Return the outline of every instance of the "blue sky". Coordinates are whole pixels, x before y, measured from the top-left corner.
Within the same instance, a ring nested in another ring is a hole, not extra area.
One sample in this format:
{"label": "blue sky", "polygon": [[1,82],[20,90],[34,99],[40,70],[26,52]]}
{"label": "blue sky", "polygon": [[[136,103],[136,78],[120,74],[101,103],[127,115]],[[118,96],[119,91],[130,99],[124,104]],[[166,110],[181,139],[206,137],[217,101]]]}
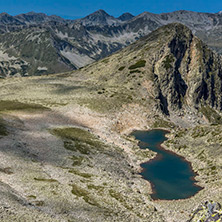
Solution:
{"label": "blue sky", "polygon": [[145,11],[153,12],[154,13],[169,12],[177,10],[189,10],[203,12],[217,12],[222,10],[222,0],[167,0],[169,1],[163,0],[108,0],[110,1],[102,0],[38,0],[0,0],[0,11],[10,13],[8,14],[14,15],[31,11],[39,12],[43,12],[50,15],[54,14],[69,18],[83,17],[99,9],[104,9],[108,13],[114,16],[118,16],[125,12],[129,12],[135,15],[137,15]]}

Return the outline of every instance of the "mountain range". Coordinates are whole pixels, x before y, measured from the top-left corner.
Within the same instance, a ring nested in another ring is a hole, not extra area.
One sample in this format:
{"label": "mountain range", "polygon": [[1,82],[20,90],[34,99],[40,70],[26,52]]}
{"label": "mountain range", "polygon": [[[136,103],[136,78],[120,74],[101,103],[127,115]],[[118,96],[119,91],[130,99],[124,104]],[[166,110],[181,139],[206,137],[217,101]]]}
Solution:
{"label": "mountain range", "polygon": [[17,75],[22,76],[46,74],[63,72],[80,68],[84,66],[107,56],[121,49],[162,26],[167,24],[176,22],[184,24],[192,30],[194,34],[207,44],[210,48],[222,54],[222,13],[203,13],[187,11],[177,11],[170,13],[155,14],[147,12],[134,16],[129,13],[125,13],[117,18],[108,14],[103,10],[99,10],[83,18],[75,20],[67,20],[55,15],[49,16],[45,14],[32,12],[15,16],[12,16],[6,13],[0,13],[0,75],[3,77]]}

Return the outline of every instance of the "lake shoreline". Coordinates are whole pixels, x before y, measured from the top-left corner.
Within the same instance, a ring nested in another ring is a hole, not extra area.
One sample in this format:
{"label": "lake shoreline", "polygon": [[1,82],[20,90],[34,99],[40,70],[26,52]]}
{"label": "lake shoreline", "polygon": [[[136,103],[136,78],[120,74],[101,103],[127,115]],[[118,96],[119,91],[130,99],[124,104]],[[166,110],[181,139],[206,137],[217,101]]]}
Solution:
{"label": "lake shoreline", "polygon": [[163,155],[157,152],[152,150],[153,152],[156,152],[156,156],[153,158],[140,164],[141,169],[139,173],[142,177],[145,180],[149,182],[151,186],[152,192],[150,195],[153,200],[153,201],[157,202],[158,201],[175,201],[189,199],[194,196],[202,190],[205,188],[195,184],[198,182],[200,182],[195,179],[196,176],[200,176],[199,175],[197,172],[196,173],[192,167],[192,163],[187,160],[186,159],[186,158],[172,151],[165,148],[161,145],[165,142],[164,141],[168,140],[168,139],[165,135],[170,133],[170,131],[165,129],[155,128],[156,129],[142,130],[135,130],[135,129],[131,131],[130,135],[134,137],[136,141],[138,141],[137,145],[142,149],[145,149],[141,147],[140,144],[147,144],[147,148],[145,148],[150,150],[152,149],[149,149],[149,144],[141,141],[134,136],[133,133],[138,132],[150,132],[154,130],[160,130],[164,132],[164,137],[167,139],[162,142],[158,143],[156,146],[158,150],[161,150],[173,156],[175,156],[179,158],[179,159],[187,164],[188,164],[190,173],[194,175],[189,178],[189,179],[193,181],[194,183],[192,186],[200,189],[194,194],[186,198],[172,199],[162,199],[155,197],[156,192],[157,194],[154,183],[150,180],[146,179],[142,174],[146,169],[141,165],[145,164],[149,164],[153,162],[158,161],[163,158]]}

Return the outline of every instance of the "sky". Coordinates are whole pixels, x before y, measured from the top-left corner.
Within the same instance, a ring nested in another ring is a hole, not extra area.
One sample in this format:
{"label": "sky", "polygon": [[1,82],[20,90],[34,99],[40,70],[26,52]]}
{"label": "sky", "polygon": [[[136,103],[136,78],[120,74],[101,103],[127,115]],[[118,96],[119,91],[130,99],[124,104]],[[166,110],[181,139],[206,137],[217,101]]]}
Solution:
{"label": "sky", "polygon": [[37,0],[0,0],[0,12],[6,12],[12,15],[15,15],[32,11],[45,13],[49,15],[55,14],[67,18],[74,18],[72,19],[83,17],[97,10],[102,9],[106,11],[107,13],[116,17],[120,15],[125,12],[129,12],[134,15],[137,15],[145,11],[155,13],[170,12],[178,10],[188,10],[202,12],[210,12],[214,13],[222,11],[222,0],[108,0],[110,1],[102,0]]}

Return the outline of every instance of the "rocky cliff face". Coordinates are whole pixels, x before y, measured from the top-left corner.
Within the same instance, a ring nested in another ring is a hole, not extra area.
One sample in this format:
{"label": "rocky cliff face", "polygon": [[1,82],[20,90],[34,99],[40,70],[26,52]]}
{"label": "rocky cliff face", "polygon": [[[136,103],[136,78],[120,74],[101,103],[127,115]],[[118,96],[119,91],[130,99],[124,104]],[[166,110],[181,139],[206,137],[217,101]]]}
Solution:
{"label": "rocky cliff face", "polygon": [[164,38],[160,36],[166,35],[168,37],[168,41],[158,51],[152,65],[153,67],[154,83],[159,92],[159,98],[162,109],[166,114],[171,110],[179,110],[188,107],[194,107],[207,106],[212,107],[218,110],[222,109],[221,103],[222,99],[221,94],[222,85],[221,76],[222,72],[221,61],[221,57],[210,50],[203,42],[193,35],[189,29],[181,25],[175,24],[173,25],[169,25],[156,31],[155,34],[157,39]]}

